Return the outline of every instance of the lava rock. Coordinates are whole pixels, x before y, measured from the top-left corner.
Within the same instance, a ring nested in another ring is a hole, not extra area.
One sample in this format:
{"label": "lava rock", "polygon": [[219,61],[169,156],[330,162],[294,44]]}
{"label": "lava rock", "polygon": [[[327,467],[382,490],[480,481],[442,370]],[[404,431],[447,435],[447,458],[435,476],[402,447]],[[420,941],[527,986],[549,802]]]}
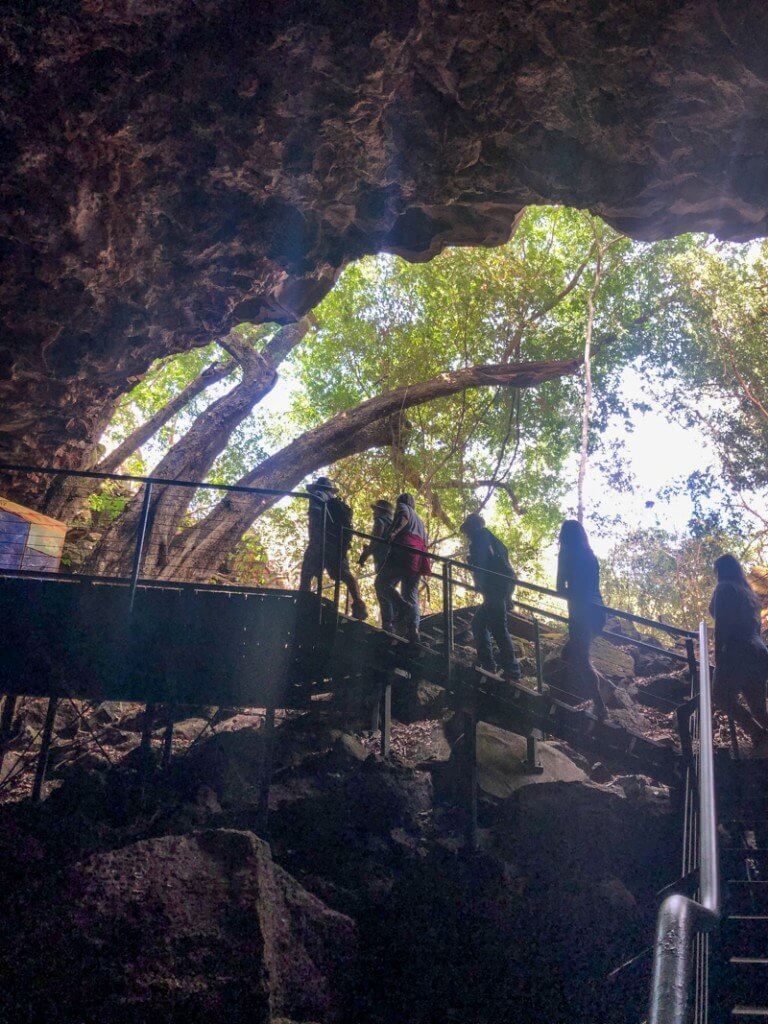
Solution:
{"label": "lava rock", "polygon": [[22,1024],[43,1019],[60,1024],[74,1024],[83,1020],[118,1020],[123,1024],[182,1020],[196,1024],[216,1018],[233,1022],[268,1024],[274,1017],[331,1022],[341,1016],[345,981],[356,956],[356,930],[352,921],[326,907],[272,861],[269,848],[248,831],[214,830],[142,841],[114,851],[97,854],[65,871],[45,897],[45,907],[29,900],[20,915],[26,942],[20,943],[6,933],[6,962],[13,970],[13,984],[3,992],[13,1020]]}

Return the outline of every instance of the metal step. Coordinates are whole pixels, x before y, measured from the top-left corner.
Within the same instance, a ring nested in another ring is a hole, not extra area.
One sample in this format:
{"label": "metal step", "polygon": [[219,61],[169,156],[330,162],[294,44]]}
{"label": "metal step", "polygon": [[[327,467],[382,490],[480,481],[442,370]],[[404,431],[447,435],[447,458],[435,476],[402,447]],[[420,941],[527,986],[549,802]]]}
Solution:
{"label": "metal step", "polygon": [[728,1002],[732,1005],[744,1005],[757,1006],[768,1005],[768,957],[752,956],[736,956],[729,959],[728,963],[729,967],[727,984]]}
{"label": "metal step", "polygon": [[731,1010],[731,1020],[768,1020],[768,1006],[738,1005]]}

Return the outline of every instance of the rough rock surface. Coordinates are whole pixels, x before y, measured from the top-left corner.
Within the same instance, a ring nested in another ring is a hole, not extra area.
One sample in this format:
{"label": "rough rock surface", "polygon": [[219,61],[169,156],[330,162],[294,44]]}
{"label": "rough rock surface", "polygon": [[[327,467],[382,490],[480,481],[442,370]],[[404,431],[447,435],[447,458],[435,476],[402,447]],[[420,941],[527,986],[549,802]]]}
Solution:
{"label": "rough rock surface", "polygon": [[731,4],[706,0],[602,0],[580,5],[568,0],[380,0],[355,3],[266,0],[255,8],[238,0],[131,0],[85,0],[78,4],[9,0],[0,25],[0,176],[3,210],[0,226],[0,410],[0,457],[75,465],[86,461],[117,395],[159,355],[204,343],[240,320],[293,319],[323,296],[346,261],[382,249],[424,260],[447,244],[503,242],[525,203],[556,202],[588,207],[636,237],[650,238],[694,228],[742,239],[766,233],[767,212],[768,7],[760,0]]}
{"label": "rough rock surface", "polygon": [[[73,1022],[85,1019],[128,1022],[185,1021],[194,1024],[215,1018],[235,1022],[269,1022],[274,1016],[302,1020],[337,1020],[344,976],[356,954],[356,930],[352,921],[326,907],[272,861],[268,846],[246,831],[214,830],[157,838],[98,854],[68,869],[52,887],[44,914],[38,901],[31,900],[28,919],[21,918],[25,941],[13,943],[3,953],[16,978],[10,991],[18,998],[9,1020]],[[48,966],[44,980],[40,975],[39,951],[45,948]]]}

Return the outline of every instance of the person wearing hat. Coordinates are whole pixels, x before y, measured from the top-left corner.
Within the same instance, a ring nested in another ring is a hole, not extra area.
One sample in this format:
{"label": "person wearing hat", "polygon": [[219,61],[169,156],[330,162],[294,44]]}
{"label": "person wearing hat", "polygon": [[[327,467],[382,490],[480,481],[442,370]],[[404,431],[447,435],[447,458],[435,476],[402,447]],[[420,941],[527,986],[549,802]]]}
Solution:
{"label": "person wearing hat", "polygon": [[[351,541],[352,513],[351,507],[338,496],[338,488],[327,476],[321,476],[306,487],[311,496],[308,512],[308,543],[302,563],[300,578],[300,590],[312,590],[312,581],[322,576],[323,567],[333,581],[339,579],[347,586],[352,602],[352,616],[359,619],[367,619],[367,608],[362,598],[357,580],[353,576],[349,562],[348,552]],[[325,523],[325,540],[323,549],[323,537]]]}
{"label": "person wearing hat", "polygon": [[409,494],[402,494],[397,497],[392,525],[386,537],[390,543],[384,561],[377,573],[375,587],[381,610],[382,628],[392,633],[399,627],[404,629],[406,635],[411,642],[418,642],[420,617],[419,596],[419,577],[429,572],[431,567],[428,556],[428,541],[426,527],[416,511],[414,497]]}
{"label": "person wearing hat", "polygon": [[504,675],[509,682],[521,679],[521,671],[508,625],[507,616],[509,603],[517,578],[509,560],[507,548],[486,526],[482,515],[472,512],[463,522],[460,529],[469,542],[468,560],[472,567],[473,580],[482,598],[482,603],[475,613],[472,623],[472,628],[479,665],[488,671],[495,672],[496,666],[492,644],[494,639],[498,648]]}

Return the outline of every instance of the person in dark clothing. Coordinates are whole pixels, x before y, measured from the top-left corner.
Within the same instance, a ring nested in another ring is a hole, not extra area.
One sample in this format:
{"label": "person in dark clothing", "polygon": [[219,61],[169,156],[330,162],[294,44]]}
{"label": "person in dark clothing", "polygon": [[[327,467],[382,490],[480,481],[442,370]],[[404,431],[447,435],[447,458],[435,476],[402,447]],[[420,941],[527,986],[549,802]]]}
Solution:
{"label": "person in dark clothing", "polygon": [[483,601],[472,619],[472,628],[478,660],[482,668],[492,672],[496,671],[492,640],[496,642],[505,679],[515,682],[521,678],[521,671],[508,625],[507,613],[517,577],[511,566],[506,545],[487,528],[481,515],[474,513],[466,518],[459,529],[469,540],[468,561],[473,567],[473,580],[481,595]]}
{"label": "person in dark clothing", "polygon": [[568,661],[581,678],[585,691],[590,694],[597,717],[603,720],[607,717],[607,710],[599,688],[600,678],[592,663],[590,651],[592,640],[603,630],[605,623],[605,613],[599,583],[599,563],[590,546],[586,532],[582,524],[575,520],[565,520],[560,531],[557,576],[557,591],[568,598],[569,638],[563,650],[563,658]]}
{"label": "person in dark clothing", "polygon": [[370,534],[377,539],[369,542],[363,549],[358,560],[358,565],[362,568],[372,556],[376,573],[380,570],[389,549],[385,540],[390,534],[394,516],[394,507],[392,503],[384,499],[380,499],[370,506],[373,512],[373,522]]}
{"label": "person in dark clothing", "polygon": [[396,542],[397,546],[390,546],[376,577],[375,587],[381,610],[382,628],[389,632],[393,632],[403,627],[410,642],[417,642],[419,638],[420,610],[419,605],[419,577],[429,570],[426,527],[416,511],[413,496],[409,494],[402,494],[397,498],[392,526],[387,536],[388,542]]}
{"label": "person in dark clothing", "polygon": [[[716,705],[733,717],[744,729],[752,739],[755,753],[762,755],[768,754],[768,714],[766,707],[768,672],[768,650],[761,639],[759,602],[738,560],[730,553],[718,558],[714,564],[717,583],[712,596],[709,610],[715,622],[715,672],[713,684],[713,698]],[[739,696],[743,697],[746,707],[741,704]]]}
{"label": "person in dark clothing", "polygon": [[[348,531],[352,524],[351,508],[337,496],[338,488],[327,477],[321,476],[306,488],[312,497],[309,503],[308,518],[308,543],[302,563],[300,578],[300,590],[312,590],[312,581],[319,578],[324,568],[332,580],[340,579],[347,587],[352,601],[352,616],[359,619],[367,619],[367,609],[360,592],[359,586],[352,573],[348,557],[348,550],[352,535]],[[323,550],[323,526],[325,522],[325,545]]]}

